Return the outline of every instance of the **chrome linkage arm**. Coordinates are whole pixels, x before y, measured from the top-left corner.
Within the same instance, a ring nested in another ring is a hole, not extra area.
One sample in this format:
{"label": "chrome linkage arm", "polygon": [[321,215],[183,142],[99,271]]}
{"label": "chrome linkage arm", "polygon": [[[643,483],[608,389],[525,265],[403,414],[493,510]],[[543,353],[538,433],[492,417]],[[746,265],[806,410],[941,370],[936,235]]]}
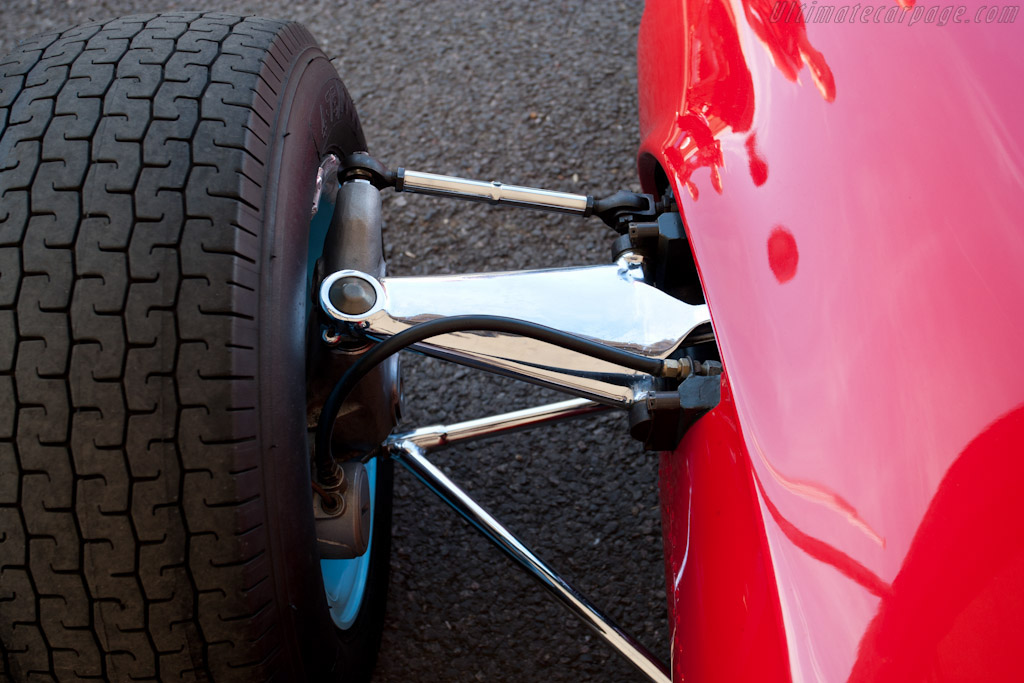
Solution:
{"label": "chrome linkage arm", "polygon": [[[713,340],[707,305],[689,305],[645,283],[641,258],[627,252],[615,265],[446,276],[375,278],[363,272],[345,269],[326,276],[318,294],[322,310],[340,327],[346,327],[374,339],[388,338],[420,322],[459,315],[492,315],[520,319],[593,340],[605,345],[664,361],[678,348]],[[546,343],[511,334],[460,332],[435,337],[415,345],[416,350],[462,364],[535,383],[623,409],[654,389],[652,376]],[[680,379],[690,373],[688,366],[680,369]]]}
{"label": "chrome linkage arm", "polygon": [[501,205],[560,212],[586,216],[593,212],[595,198],[589,196],[506,184],[495,181],[482,181],[403,169],[397,169],[395,191],[448,197]]}
{"label": "chrome linkage arm", "polygon": [[366,180],[379,189],[392,186],[396,191],[439,196],[530,209],[568,213],[583,217],[596,216],[621,234],[627,230],[629,221],[654,220],[660,208],[652,195],[621,191],[604,198],[501,183],[496,181],[483,181],[398,168],[394,172],[366,153],[358,152],[339,160],[335,156],[328,169],[336,172],[341,183],[356,179]]}
{"label": "chrome linkage arm", "polygon": [[649,651],[615,624],[584,596],[555,572],[500,523],[426,458],[424,450],[411,439],[393,439],[388,440],[389,450],[396,461],[408,470],[452,508],[531,575],[561,603],[591,628],[606,642],[655,683],[671,683],[671,677],[666,666]]}
{"label": "chrome linkage arm", "polygon": [[436,449],[470,441],[508,434],[569,419],[606,411],[610,407],[585,399],[571,399],[565,401],[462,422],[449,425],[433,425],[398,434],[394,434],[388,438],[387,444],[406,441],[424,449]]}

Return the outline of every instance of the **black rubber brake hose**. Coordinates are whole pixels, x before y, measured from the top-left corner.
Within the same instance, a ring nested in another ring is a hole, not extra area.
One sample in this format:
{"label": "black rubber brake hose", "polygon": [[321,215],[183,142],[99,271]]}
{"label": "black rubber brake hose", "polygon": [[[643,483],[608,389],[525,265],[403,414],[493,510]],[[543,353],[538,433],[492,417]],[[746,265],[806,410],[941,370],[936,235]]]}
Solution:
{"label": "black rubber brake hose", "polygon": [[512,318],[482,315],[465,315],[437,319],[415,325],[377,344],[346,371],[335,385],[325,402],[317,425],[314,456],[317,470],[317,480],[328,486],[334,485],[330,478],[336,476],[337,466],[331,453],[331,439],[333,427],[344,401],[360,380],[385,359],[409,346],[434,336],[461,331],[496,332],[510,333],[542,341],[621,366],[656,376],[662,376],[665,362],[611,347],[548,327]]}

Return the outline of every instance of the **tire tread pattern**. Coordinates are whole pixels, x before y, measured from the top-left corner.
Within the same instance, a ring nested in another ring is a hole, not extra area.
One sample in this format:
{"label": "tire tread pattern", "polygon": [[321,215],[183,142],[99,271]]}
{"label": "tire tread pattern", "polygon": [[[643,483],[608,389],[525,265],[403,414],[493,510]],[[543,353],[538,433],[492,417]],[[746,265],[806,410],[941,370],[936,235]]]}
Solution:
{"label": "tire tread pattern", "polygon": [[294,57],[315,42],[301,25],[212,13],[176,13],[127,17],[38,36],[0,60],[0,652],[0,680],[268,680],[286,677],[286,642],[266,555],[257,406],[257,340],[264,195],[276,103]]}

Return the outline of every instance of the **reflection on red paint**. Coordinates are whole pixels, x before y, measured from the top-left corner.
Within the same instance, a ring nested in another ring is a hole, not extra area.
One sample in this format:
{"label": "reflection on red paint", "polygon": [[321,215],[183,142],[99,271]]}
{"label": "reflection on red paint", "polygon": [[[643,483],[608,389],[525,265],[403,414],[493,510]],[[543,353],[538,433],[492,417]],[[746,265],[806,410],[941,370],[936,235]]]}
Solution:
{"label": "reflection on red paint", "polygon": [[[697,187],[690,179],[693,172],[702,167],[708,167],[713,188],[720,194],[723,190],[721,177],[722,157],[717,136],[727,129],[739,133],[748,131],[752,125],[755,102],[752,76],[739,40],[736,16],[727,0],[685,0],[685,10],[690,31],[686,61],[683,68],[685,87],[683,105],[676,117],[675,130],[665,152],[676,169],[679,184],[685,186],[694,200],[698,197]],[[775,0],[743,0],[744,15],[755,33],[771,54],[777,68],[791,81],[795,81],[804,64],[808,66],[822,96],[828,101],[833,101],[836,93],[834,78],[825,58],[809,41],[800,5],[794,5],[786,21],[769,21]],[[767,179],[767,162],[756,150],[756,139],[752,135],[747,141],[750,157],[750,170],[756,186],[761,186]]]}
{"label": "reflection on red paint", "polygon": [[690,71],[685,97],[688,111],[706,116],[716,133],[725,125],[740,133],[750,129],[754,112],[753,81],[740,44],[735,16],[729,3],[724,0],[687,0],[686,12],[697,19],[692,23],[689,61]]}
{"label": "reflection on red paint", "polygon": [[803,13],[799,3],[774,0],[744,0],[743,5],[747,20],[753,31],[771,53],[775,65],[787,79],[795,82],[803,65],[807,65],[819,90],[826,101],[833,102],[836,94],[834,77],[822,53],[812,46],[807,36]]}
{"label": "reflection on red paint", "polygon": [[745,139],[745,147],[748,154],[750,174],[755,185],[759,187],[765,183],[768,177],[768,167],[766,162],[761,155],[757,147],[756,138],[756,133],[752,133]]}
{"label": "reflection on red paint", "polygon": [[863,587],[873,595],[885,597],[889,593],[890,587],[872,571],[846,553],[804,532],[783,516],[765,491],[762,483],[755,473],[755,481],[770,515],[789,540],[797,547],[819,561],[833,567],[838,571]]}
{"label": "reflection on red paint", "polygon": [[[920,524],[902,566],[860,642],[850,681],[904,681],[929,679],[936,671],[967,672],[973,680],[1010,680],[1019,678],[1019,655],[1011,644],[1023,642],[1024,620],[1019,616],[998,618],[1004,629],[998,639],[992,639],[992,619],[1001,615],[1019,615],[1024,603],[1020,588],[1024,579],[1024,517],[1020,510],[1020,490],[1024,477],[1024,460],[1018,456],[1024,443],[1024,405],[995,421],[966,447],[946,472]],[[1011,457],[992,457],[1004,453]]]}
{"label": "reflection on red paint", "polygon": [[675,124],[679,133],[667,150],[677,168],[684,169],[680,175],[680,183],[686,187],[693,199],[698,199],[698,189],[689,177],[699,168],[708,167],[713,188],[722,193],[721,176],[718,169],[722,166],[721,147],[715,136],[727,127],[735,131],[747,131],[753,120],[754,103],[752,78],[740,45],[735,19],[730,6],[725,0],[686,0],[686,13],[693,18],[689,58],[686,65],[688,76],[685,94],[686,110],[678,115]]}
{"label": "reflection on red paint", "polygon": [[767,245],[769,265],[776,279],[782,284],[794,278],[797,268],[799,256],[795,239],[791,233],[782,226],[777,226],[770,234]]}
{"label": "reflection on red paint", "polygon": [[759,460],[771,476],[773,480],[790,492],[806,500],[823,505],[826,508],[840,514],[848,520],[853,527],[858,529],[879,546],[884,548],[886,544],[885,539],[865,520],[851,503],[832,489],[815,482],[789,477],[780,472],[770,461],[756,437],[751,436],[750,441]]}
{"label": "reflection on red paint", "polygon": [[702,114],[686,114],[679,117],[677,123],[680,129],[688,132],[681,134],[677,143],[669,147],[666,152],[678,168],[682,169],[683,183],[695,201],[699,195],[697,186],[688,179],[694,171],[705,166],[711,169],[713,187],[721,194],[722,189],[721,178],[716,169],[723,164],[721,146],[707,120]]}
{"label": "reflection on red paint", "polygon": [[[1024,641],[1024,603],[1024,595],[1019,589],[1024,577],[1024,515],[1020,514],[1019,493],[1024,477],[1024,459],[1016,457],[1024,443],[1024,406],[1019,406],[983,430],[956,458],[944,475],[916,531],[898,574],[889,584],[848,554],[805,532],[782,515],[754,471],[754,480],[768,513],[790,541],[808,555],[831,566],[881,600],[875,614],[860,640],[849,681],[911,681],[944,679],[1013,680],[1019,679],[1019,656],[1009,644]],[[1002,627],[999,638],[991,638],[993,619]]]}

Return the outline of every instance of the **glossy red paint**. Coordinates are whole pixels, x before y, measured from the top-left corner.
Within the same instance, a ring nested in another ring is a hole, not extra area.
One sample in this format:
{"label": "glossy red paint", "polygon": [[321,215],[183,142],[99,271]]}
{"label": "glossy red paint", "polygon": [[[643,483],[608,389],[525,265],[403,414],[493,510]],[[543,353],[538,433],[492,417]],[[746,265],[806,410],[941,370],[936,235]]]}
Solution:
{"label": "glossy red paint", "polygon": [[[786,670],[784,639],[778,623],[779,605],[750,463],[734,412],[718,409],[697,422],[686,435],[678,453],[662,453],[660,471],[667,584],[673,653],[686,652],[686,677],[693,680],[768,681],[785,679],[778,674]],[[725,404],[731,403],[728,381],[722,386]],[[674,656],[678,680],[682,660]],[[691,656],[697,652],[716,653],[720,656]]]}
{"label": "glossy red paint", "polygon": [[930,24],[893,3],[865,22],[772,21],[772,1],[648,0],[639,40],[642,181],[653,190],[659,165],[680,199],[721,347],[729,385],[720,406],[696,425],[675,453],[662,456],[662,478],[667,570],[673,626],[673,669],[676,680],[1006,680],[1018,677],[1016,644],[1024,641],[1024,518],[1015,499],[1024,486],[1024,230],[1024,16],[1009,24]]}

